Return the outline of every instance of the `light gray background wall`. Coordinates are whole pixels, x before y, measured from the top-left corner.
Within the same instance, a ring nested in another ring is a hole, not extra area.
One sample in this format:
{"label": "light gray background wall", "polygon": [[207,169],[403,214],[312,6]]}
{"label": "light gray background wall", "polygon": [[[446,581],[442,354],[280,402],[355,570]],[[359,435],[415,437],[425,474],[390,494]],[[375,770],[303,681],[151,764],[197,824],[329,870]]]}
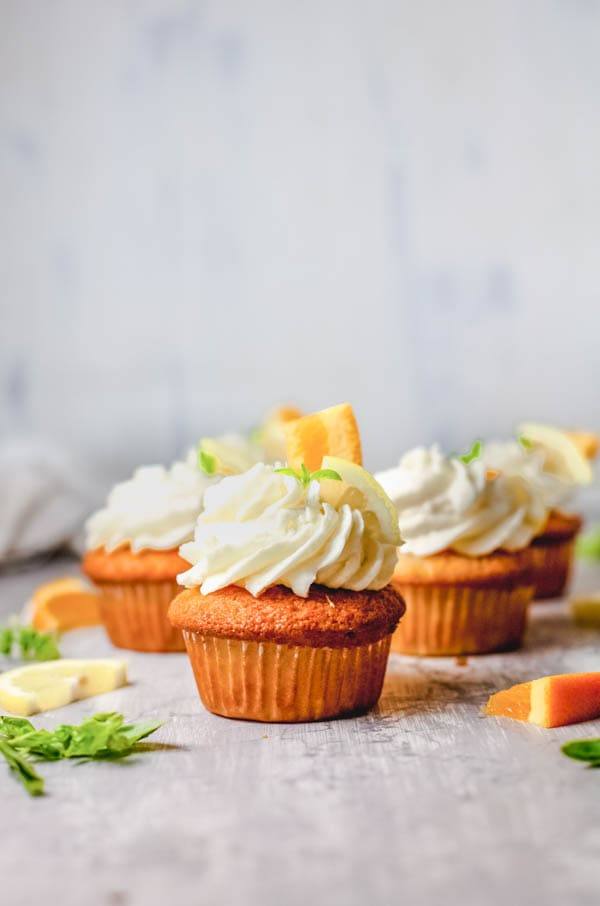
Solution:
{"label": "light gray background wall", "polygon": [[600,288],[600,3],[583,0],[379,0],[372,2],[234,0],[0,0],[0,428],[3,433],[34,433],[56,439],[117,474],[136,462],[169,458],[196,435],[252,425],[270,403],[287,399],[312,409],[348,398],[356,405],[370,465],[383,466],[411,444],[438,438],[454,449],[477,435],[508,433],[517,418],[532,417],[598,428]]}

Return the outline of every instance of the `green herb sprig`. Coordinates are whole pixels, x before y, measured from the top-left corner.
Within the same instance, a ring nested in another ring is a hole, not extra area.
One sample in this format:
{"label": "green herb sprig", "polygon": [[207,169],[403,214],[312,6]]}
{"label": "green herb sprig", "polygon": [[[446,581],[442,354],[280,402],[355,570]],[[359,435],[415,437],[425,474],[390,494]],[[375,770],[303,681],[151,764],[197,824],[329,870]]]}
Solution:
{"label": "green herb sprig", "polygon": [[600,767],[600,738],[592,738],[572,741],[565,744],[561,747],[562,752],[567,756],[575,760],[587,762],[590,767],[596,768]]}
{"label": "green herb sprig", "polygon": [[198,452],[198,466],[200,470],[204,471],[207,475],[211,476],[215,474],[217,470],[217,458],[211,454],[208,453],[200,448]]}
{"label": "green herb sprig", "polygon": [[125,724],[125,717],[117,712],[99,713],[84,719],[80,725],[61,725],[53,731],[37,730],[28,719],[12,717],[0,717],[0,751],[14,775],[33,797],[44,794],[44,781],[32,764],[42,761],[54,761],[74,758],[80,761],[119,759],[145,750],[139,743],[162,726],[161,722],[147,721],[134,724]]}
{"label": "green herb sprig", "polygon": [[532,441],[525,435],[521,435],[517,438],[521,446],[526,449],[532,449],[534,445]]}
{"label": "green herb sprig", "polygon": [[0,630],[0,654],[7,656],[19,656],[22,660],[31,661],[47,661],[61,658],[57,636],[53,633],[42,633],[30,626],[22,626],[16,623],[12,623]]}
{"label": "green herb sprig", "polygon": [[463,463],[468,464],[480,458],[482,453],[483,447],[483,443],[480,439],[476,439],[467,453],[463,454],[458,457]]}
{"label": "green herb sprig", "polygon": [[302,463],[299,472],[289,467],[280,468],[273,470],[277,473],[288,475],[295,478],[305,489],[313,479],[319,481],[322,479],[343,480],[338,472],[332,469],[319,469],[312,473],[307,469],[306,465]]}

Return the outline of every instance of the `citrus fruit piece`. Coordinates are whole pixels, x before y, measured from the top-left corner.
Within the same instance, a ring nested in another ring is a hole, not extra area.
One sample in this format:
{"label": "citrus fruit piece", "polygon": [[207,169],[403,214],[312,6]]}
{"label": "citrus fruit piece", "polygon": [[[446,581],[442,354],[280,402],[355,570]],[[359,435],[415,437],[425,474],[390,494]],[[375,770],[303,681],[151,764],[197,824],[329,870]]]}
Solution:
{"label": "citrus fruit piece", "polygon": [[514,686],[495,694],[490,697],[484,710],[487,715],[500,716],[530,722],[546,728],[564,726],[600,717],[600,672],[553,675],[541,678]]}
{"label": "citrus fruit piece", "polygon": [[92,590],[80,577],[64,577],[46,583],[36,589],[26,606],[31,622],[35,629],[42,632],[63,632],[100,623],[99,594]]}
{"label": "citrus fruit piece", "polygon": [[231,475],[243,473],[249,469],[260,460],[260,455],[254,444],[244,438],[223,436],[218,438],[204,438],[200,441],[198,459],[201,468],[208,474]]}
{"label": "citrus fruit piece", "polygon": [[360,436],[355,416],[350,404],[343,403],[289,422],[284,426],[285,434],[287,458],[290,468],[299,469],[303,462],[311,472],[318,470],[321,466],[324,455],[333,455],[357,464],[362,464],[362,456]]}
{"label": "citrus fruit piece", "polygon": [[268,412],[262,424],[255,433],[255,439],[263,448],[267,462],[283,462],[286,458],[285,426],[290,422],[303,417],[303,412],[294,406],[285,405],[276,407]]}
{"label": "citrus fruit piece", "polygon": [[372,475],[360,465],[335,456],[328,456],[323,457],[322,464],[323,469],[332,469],[340,475],[341,481],[330,479],[321,479],[321,498],[337,508],[345,503],[364,512],[372,512],[380,526],[380,536],[383,541],[397,546],[402,543],[398,525],[398,514],[394,505],[382,487]]}
{"label": "citrus fruit piece", "polygon": [[533,447],[542,449],[545,454],[544,468],[566,481],[578,484],[589,484],[593,478],[593,473],[589,462],[576,443],[568,433],[552,426],[533,423],[523,423],[518,428],[519,435],[525,438]]}
{"label": "citrus fruit piece", "polygon": [[600,628],[600,592],[583,596],[578,596],[570,599],[569,604],[571,615],[574,621],[577,625],[589,627],[596,627]]}
{"label": "citrus fruit piece", "polygon": [[570,439],[578,448],[584,457],[589,461],[594,460],[598,454],[600,443],[600,438],[592,432],[576,431],[567,431],[566,434]]}
{"label": "citrus fruit piece", "polygon": [[26,716],[64,706],[74,701],[111,691],[128,683],[125,662],[117,659],[63,659],[61,660],[29,665],[8,671],[0,675],[0,708],[20,716]]}

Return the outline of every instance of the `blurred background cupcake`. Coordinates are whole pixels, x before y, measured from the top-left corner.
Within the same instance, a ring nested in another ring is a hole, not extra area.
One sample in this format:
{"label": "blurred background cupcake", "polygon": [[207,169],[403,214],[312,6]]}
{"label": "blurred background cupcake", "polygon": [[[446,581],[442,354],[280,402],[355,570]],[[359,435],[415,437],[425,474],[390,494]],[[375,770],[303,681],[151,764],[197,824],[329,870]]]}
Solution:
{"label": "blurred background cupcake", "polygon": [[493,442],[483,445],[482,458],[488,468],[508,476],[522,476],[535,487],[548,509],[548,518],[542,530],[531,542],[531,557],[534,574],[536,599],[550,599],[562,596],[566,590],[574,561],[575,539],[583,524],[582,516],[572,510],[578,488],[592,483],[594,477],[591,462],[598,453],[598,438],[590,432],[568,432],[551,426],[534,423],[522,423],[517,430],[518,439],[501,443]]}
{"label": "blurred background cupcake", "polygon": [[83,559],[83,570],[102,592],[100,605],[102,619],[111,641],[118,647],[144,651],[182,651],[185,646],[180,632],[174,629],[167,619],[167,609],[178,588],[175,576],[187,566],[178,553],[179,545],[193,537],[194,526],[203,504],[204,492],[214,480],[198,468],[196,451],[191,451],[185,460],[176,462],[168,469],[160,465],[138,468],[130,479],[115,486],[109,495],[105,507],[91,516],[86,525],[86,552]]}
{"label": "blurred background cupcake", "polygon": [[526,625],[527,607],[534,591],[529,549],[530,542],[546,523],[548,509],[536,487],[520,475],[489,477],[478,447],[465,457],[448,456],[435,446],[430,448],[417,448],[405,454],[397,467],[377,474],[377,478],[397,507],[400,532],[403,539],[393,581],[407,602],[407,613],[392,642],[392,651],[421,655],[473,654],[516,648],[521,644]]}

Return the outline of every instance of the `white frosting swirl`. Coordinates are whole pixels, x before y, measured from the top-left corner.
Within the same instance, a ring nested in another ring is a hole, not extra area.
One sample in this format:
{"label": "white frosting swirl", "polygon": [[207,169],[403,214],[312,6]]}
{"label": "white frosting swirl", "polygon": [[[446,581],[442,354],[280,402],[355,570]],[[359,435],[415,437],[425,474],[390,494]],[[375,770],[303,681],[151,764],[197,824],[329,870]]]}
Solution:
{"label": "white frosting swirl", "polygon": [[524,448],[522,444],[516,441],[486,443],[483,447],[481,459],[488,468],[496,470],[507,476],[521,476],[535,487],[536,491],[549,509],[556,508],[568,502],[573,492],[573,485],[545,469],[545,452],[541,448],[529,449]]}
{"label": "white frosting swirl", "polygon": [[245,473],[227,477],[206,492],[204,512],[198,518],[193,541],[181,546],[180,555],[192,564],[191,568],[178,576],[178,583],[188,587],[199,586],[202,593],[207,594],[231,584],[244,587],[256,596],[270,586],[280,584],[290,588],[299,596],[306,597],[312,583],[351,590],[380,589],[390,582],[396,560],[396,546],[381,541],[379,526],[375,518],[345,504],[338,509],[321,500],[319,483],[313,480],[306,489],[295,478],[275,472],[272,465],[258,464]]}
{"label": "white frosting swirl", "polygon": [[544,525],[548,510],[536,486],[520,475],[499,475],[491,480],[487,480],[485,463],[479,459],[467,464],[457,457],[447,457],[435,446],[429,449],[416,448],[405,455],[396,468],[379,473],[376,477],[398,509],[400,533],[405,541],[400,553],[428,556],[450,549],[468,556],[481,556],[500,549],[513,551],[525,548]]}
{"label": "white frosting swirl", "polygon": [[196,467],[196,451],[190,451],[185,461],[177,461],[168,469],[159,465],[137,468],[131,479],[116,485],[109,494],[105,507],[91,516],[86,523],[86,548],[91,549],[103,547],[110,552],[127,543],[136,552],[145,549],[165,550],[178,547],[181,543],[193,537],[194,525],[203,505],[204,492],[214,481]]}

